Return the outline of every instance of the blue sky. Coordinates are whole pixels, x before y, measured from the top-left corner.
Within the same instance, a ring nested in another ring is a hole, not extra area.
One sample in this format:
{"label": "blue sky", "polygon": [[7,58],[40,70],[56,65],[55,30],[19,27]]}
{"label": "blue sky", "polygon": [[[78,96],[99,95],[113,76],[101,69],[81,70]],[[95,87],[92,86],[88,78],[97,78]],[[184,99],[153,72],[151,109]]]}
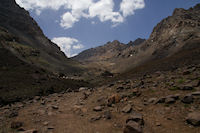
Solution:
{"label": "blue sky", "polygon": [[46,36],[59,45],[66,55],[70,57],[86,49],[97,46],[102,45],[109,41],[118,40],[123,43],[127,43],[131,40],[137,39],[138,37],[143,38],[148,38],[153,29],[154,26],[158,23],[164,18],[168,16],[172,15],[174,8],[183,8],[187,9],[199,3],[199,0],[16,0],[17,3],[29,11],[31,15],[37,22],[43,31]]}

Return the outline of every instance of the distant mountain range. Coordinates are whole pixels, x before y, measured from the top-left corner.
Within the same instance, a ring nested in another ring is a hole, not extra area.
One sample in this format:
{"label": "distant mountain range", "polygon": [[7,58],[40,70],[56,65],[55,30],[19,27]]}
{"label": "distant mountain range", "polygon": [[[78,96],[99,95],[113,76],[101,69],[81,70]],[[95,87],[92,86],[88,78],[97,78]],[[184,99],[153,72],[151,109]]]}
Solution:
{"label": "distant mountain range", "polygon": [[118,41],[109,42],[102,46],[95,48],[90,49],[82,52],[74,58],[74,59],[89,65],[91,67],[98,67],[102,69],[109,70],[115,73],[122,73],[130,70],[135,68],[135,67],[143,65],[152,61],[160,60],[169,58],[173,56],[173,60],[176,54],[179,54],[185,51],[185,55],[183,55],[184,61],[182,61],[176,56],[178,60],[174,60],[173,64],[179,63],[179,65],[183,64],[188,61],[190,62],[200,61],[198,54],[194,56],[192,60],[186,60],[194,54],[193,50],[196,50],[200,48],[200,3],[194,7],[187,10],[185,9],[175,9],[172,15],[166,18],[159,23],[154,27],[153,31],[150,36],[148,40],[142,39],[138,39],[133,42],[127,44],[123,44]]}

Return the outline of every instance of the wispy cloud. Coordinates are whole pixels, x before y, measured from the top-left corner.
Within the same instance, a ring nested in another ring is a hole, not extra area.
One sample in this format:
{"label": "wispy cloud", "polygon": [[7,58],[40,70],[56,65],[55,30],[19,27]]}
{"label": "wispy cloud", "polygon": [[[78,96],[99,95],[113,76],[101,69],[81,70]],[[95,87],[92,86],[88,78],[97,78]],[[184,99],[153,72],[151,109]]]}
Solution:
{"label": "wispy cloud", "polygon": [[56,37],[52,39],[52,42],[56,43],[61,49],[68,57],[72,57],[73,56],[78,54],[73,52],[76,50],[79,50],[85,47],[77,40],[77,39],[69,37]]}
{"label": "wispy cloud", "polygon": [[80,20],[82,18],[93,19],[91,18],[97,17],[102,22],[109,21],[113,23],[112,27],[114,27],[124,22],[127,16],[133,15],[136,10],[141,9],[145,7],[145,3],[144,0],[123,0],[121,1],[120,5],[116,5],[121,7],[119,11],[114,11],[114,7],[116,6],[114,2],[114,0],[63,0],[16,0],[17,3],[21,6],[28,10],[32,10],[36,12],[37,15],[40,15],[41,12],[46,9],[58,10],[62,7],[67,11],[61,16],[60,25],[62,27],[66,29],[71,28],[72,28],[74,24]]}

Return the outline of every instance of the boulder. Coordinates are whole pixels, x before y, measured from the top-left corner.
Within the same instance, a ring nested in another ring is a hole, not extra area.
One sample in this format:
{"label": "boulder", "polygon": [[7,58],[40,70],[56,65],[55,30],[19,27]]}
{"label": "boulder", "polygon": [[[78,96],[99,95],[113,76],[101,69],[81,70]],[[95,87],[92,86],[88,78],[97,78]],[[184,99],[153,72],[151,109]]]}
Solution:
{"label": "boulder", "polygon": [[119,103],[121,99],[121,96],[118,94],[114,94],[108,98],[108,106],[113,105],[111,104]]}
{"label": "boulder", "polygon": [[188,85],[184,85],[179,87],[181,91],[182,90],[193,90],[194,89],[192,85],[190,84],[186,84]]}
{"label": "boulder", "polygon": [[187,95],[183,97],[182,102],[188,104],[192,103],[193,101],[193,96],[191,95]]}
{"label": "boulder", "polygon": [[154,103],[157,101],[157,98],[151,98],[147,101],[149,104]]}
{"label": "boulder", "polygon": [[135,113],[133,113],[126,119],[126,123],[130,122],[128,121],[133,121],[141,125],[144,125],[144,122],[142,114],[134,112]]}
{"label": "boulder", "polygon": [[139,124],[133,121],[129,121],[125,126],[123,133],[142,133],[142,126]]}
{"label": "boulder", "polygon": [[200,112],[191,112],[193,113],[189,113],[186,119],[187,123],[188,123],[195,126],[200,126]]}

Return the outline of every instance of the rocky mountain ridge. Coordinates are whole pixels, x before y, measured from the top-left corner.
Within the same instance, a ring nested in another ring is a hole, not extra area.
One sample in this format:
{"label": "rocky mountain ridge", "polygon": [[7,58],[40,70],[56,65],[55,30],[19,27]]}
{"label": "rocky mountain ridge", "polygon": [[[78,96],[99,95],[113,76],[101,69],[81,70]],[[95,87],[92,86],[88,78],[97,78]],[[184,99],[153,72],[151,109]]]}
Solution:
{"label": "rocky mountain ridge", "polygon": [[[135,45],[124,49],[115,53],[109,50],[106,51],[100,55],[95,56],[84,56],[91,52],[94,55],[96,51],[88,51],[83,52],[79,55],[74,58],[80,61],[79,58],[84,59],[82,62],[86,61],[94,65],[95,64],[99,63],[101,67],[104,67],[109,70],[113,72],[122,73],[133,68],[149,62],[161,59],[167,58],[184,50],[199,48],[200,34],[200,16],[199,3],[196,6],[187,10],[185,9],[175,9],[173,14],[160,22],[154,28],[148,40],[142,40],[142,43],[139,45]],[[94,66],[98,68],[98,65]],[[96,48],[100,49],[101,47]]]}

